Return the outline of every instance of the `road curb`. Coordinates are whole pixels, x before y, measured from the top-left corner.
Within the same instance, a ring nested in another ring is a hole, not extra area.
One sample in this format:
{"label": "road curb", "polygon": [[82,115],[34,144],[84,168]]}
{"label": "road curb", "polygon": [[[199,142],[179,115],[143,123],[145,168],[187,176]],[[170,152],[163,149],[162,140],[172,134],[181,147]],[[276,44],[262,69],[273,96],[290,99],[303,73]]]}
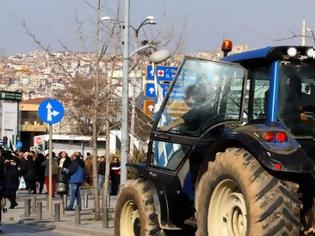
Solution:
{"label": "road curb", "polygon": [[62,232],[70,232],[75,233],[88,235],[95,236],[113,236],[114,234],[114,233],[113,229],[107,229],[99,230],[91,229],[83,227],[79,227],[63,225],[59,224],[60,225],[56,225],[55,230]]}

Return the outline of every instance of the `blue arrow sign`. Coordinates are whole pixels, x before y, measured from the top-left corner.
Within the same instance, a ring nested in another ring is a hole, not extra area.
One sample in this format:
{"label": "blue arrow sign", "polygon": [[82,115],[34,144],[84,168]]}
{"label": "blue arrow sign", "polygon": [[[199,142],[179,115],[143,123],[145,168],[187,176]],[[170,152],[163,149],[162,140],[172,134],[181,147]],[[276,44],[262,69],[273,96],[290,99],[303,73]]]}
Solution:
{"label": "blue arrow sign", "polygon": [[[157,66],[156,68],[156,72],[158,81],[172,81],[176,75],[177,67],[158,66]],[[154,73],[150,64],[147,68],[147,79],[150,80],[154,80]]]}
{"label": "blue arrow sign", "polygon": [[53,124],[57,123],[61,121],[64,115],[64,108],[62,104],[58,100],[52,99],[46,99],[39,105],[38,114],[40,119],[44,122],[48,124]]}
{"label": "blue arrow sign", "polygon": [[156,93],[154,84],[152,83],[146,83],[145,92],[145,96],[149,98],[154,98],[156,97]]}
{"label": "blue arrow sign", "polygon": [[152,67],[152,65],[148,65],[150,66],[147,66],[147,79],[150,80],[154,80],[154,73]]}

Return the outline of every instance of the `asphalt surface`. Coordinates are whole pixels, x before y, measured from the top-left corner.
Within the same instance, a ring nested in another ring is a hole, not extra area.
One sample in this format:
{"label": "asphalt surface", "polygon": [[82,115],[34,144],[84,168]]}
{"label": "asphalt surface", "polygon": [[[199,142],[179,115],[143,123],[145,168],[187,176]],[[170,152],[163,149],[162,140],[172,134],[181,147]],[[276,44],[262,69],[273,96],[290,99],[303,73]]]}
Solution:
{"label": "asphalt surface", "polygon": [[10,235],[15,236],[32,235],[37,236],[35,235],[42,236],[59,236],[70,235],[72,234],[66,233],[56,232],[52,230],[41,228],[30,226],[25,225],[21,224],[5,224],[2,226],[2,230],[1,235]]}

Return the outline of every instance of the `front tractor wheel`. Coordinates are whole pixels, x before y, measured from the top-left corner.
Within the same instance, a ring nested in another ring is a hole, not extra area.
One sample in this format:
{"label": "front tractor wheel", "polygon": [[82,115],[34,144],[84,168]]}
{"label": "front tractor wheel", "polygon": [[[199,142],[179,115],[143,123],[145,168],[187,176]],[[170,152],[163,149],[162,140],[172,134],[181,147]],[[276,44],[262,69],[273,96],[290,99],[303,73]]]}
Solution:
{"label": "front tractor wheel", "polygon": [[157,214],[155,212],[154,202],[152,193],[147,182],[146,182],[141,179],[135,180],[129,180],[122,188],[118,196],[115,212],[115,224],[114,228],[115,236],[139,236],[156,235],[160,235],[161,231],[159,226]]}
{"label": "front tractor wheel", "polygon": [[301,204],[298,198],[297,191],[298,187],[296,184],[278,179],[269,174],[258,162],[252,155],[243,149],[229,148],[225,152],[218,154],[215,161],[209,163],[208,169],[201,179],[198,186],[196,196],[196,204],[198,228],[196,234],[198,236],[258,236],[289,235],[298,236],[301,229],[300,216]]}

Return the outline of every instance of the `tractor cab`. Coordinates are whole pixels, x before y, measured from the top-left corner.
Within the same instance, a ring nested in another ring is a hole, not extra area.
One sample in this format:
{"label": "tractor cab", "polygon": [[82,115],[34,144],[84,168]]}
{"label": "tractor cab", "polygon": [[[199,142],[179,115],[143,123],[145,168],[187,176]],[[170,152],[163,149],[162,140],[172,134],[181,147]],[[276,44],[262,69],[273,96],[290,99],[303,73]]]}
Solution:
{"label": "tractor cab", "polygon": [[[315,52],[313,47],[300,47],[282,46],[280,47],[269,47],[262,49],[224,57],[223,61],[238,63],[246,68],[248,72],[248,79],[249,89],[247,97],[248,108],[248,123],[265,123],[268,127],[277,126],[284,130],[287,133],[280,136],[284,141],[288,140],[286,136],[293,136],[302,146],[303,151],[307,153],[309,158],[314,159],[313,154],[315,150],[314,142],[315,134]],[[266,138],[274,142],[278,137],[270,133]]]}

